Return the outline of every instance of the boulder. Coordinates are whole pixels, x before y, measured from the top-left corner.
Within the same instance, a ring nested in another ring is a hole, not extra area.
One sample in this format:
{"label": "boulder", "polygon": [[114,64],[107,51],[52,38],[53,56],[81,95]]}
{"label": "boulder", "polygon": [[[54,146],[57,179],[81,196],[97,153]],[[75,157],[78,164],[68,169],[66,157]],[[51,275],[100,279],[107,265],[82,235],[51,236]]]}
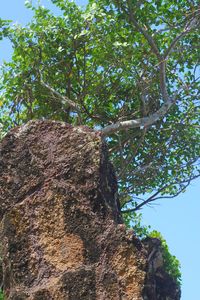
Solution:
{"label": "boulder", "polygon": [[[5,299],[20,300],[24,299],[39,300],[134,300],[147,299],[154,300],[145,296],[150,291],[146,288],[152,281],[152,276],[149,275],[148,250],[134,235],[127,231],[121,217],[120,212],[117,191],[117,182],[113,168],[108,158],[106,145],[99,132],[92,130],[85,126],[74,127],[65,123],[44,120],[30,122],[25,125],[12,129],[0,143],[0,228],[2,252],[3,284]],[[156,299],[172,299],[165,296]]]}

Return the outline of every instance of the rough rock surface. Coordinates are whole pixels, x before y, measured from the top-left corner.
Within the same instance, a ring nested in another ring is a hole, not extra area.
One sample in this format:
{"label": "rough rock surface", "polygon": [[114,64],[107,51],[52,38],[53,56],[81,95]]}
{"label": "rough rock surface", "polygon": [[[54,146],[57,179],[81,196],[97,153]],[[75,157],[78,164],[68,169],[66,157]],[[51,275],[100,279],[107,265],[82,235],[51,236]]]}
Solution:
{"label": "rough rock surface", "polygon": [[[99,134],[85,127],[74,127],[60,122],[46,121],[31,121],[26,125],[13,129],[2,141],[0,147],[0,212],[3,267],[3,286],[6,299],[21,300],[25,299],[38,300],[130,300],[153,299],[175,300],[180,298],[173,298],[161,289],[161,297],[156,299],[156,287],[153,291],[153,295],[148,296],[150,285],[157,286],[157,281],[148,262],[149,253],[145,246],[131,234],[126,232],[125,226],[121,222],[121,218],[118,207],[116,179],[112,167],[107,158],[106,148]],[[171,278],[167,279],[172,282]]]}
{"label": "rough rock surface", "polygon": [[180,286],[168,275],[164,268],[164,262],[161,244],[160,240],[156,238],[152,238],[148,237],[142,242],[147,252],[147,264],[145,284],[143,291],[143,300],[180,300],[181,296]]}

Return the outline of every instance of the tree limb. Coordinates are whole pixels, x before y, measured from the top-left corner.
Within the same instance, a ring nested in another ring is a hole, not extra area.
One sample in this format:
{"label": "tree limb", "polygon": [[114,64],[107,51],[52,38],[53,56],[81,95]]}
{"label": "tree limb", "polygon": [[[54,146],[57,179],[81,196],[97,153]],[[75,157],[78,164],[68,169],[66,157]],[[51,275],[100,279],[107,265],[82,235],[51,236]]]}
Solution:
{"label": "tree limb", "polygon": [[159,65],[160,88],[164,103],[157,112],[153,113],[151,116],[140,118],[135,120],[119,121],[113,124],[107,126],[101,130],[102,136],[106,136],[115,132],[126,129],[142,127],[147,127],[153,124],[166,115],[166,114],[175,102],[175,97],[171,98],[167,92],[166,81],[166,60],[162,56],[154,40],[150,34],[138,23],[133,13],[133,9],[132,9],[130,1],[128,0],[129,9],[128,14],[129,12],[129,19],[132,24],[142,33],[148,42],[151,47],[153,52],[159,60],[158,67]]}
{"label": "tree limb", "polygon": [[51,86],[46,83],[41,79],[40,81],[41,85],[47,89],[52,93],[58,97],[59,98],[60,98],[62,103],[70,107],[76,112],[79,114],[81,113],[81,110],[78,104],[73,101],[67,97],[62,95],[57,91],[51,87]]}
{"label": "tree limb", "polygon": [[161,58],[161,55],[159,50],[154,40],[151,35],[147,32],[147,30],[138,23],[134,14],[133,13],[133,8],[132,4],[130,0],[128,0],[128,5],[129,11],[127,12],[129,17],[130,22],[138,29],[138,31],[142,33],[148,42],[151,47],[153,52],[157,57],[160,61]]}
{"label": "tree limb", "polygon": [[171,98],[168,98],[166,102],[163,104],[159,110],[148,117],[139,118],[135,120],[120,121],[113,124],[107,126],[101,130],[102,136],[107,136],[120,130],[128,129],[133,128],[137,128],[139,127],[144,128],[149,126],[153,124],[163,117],[164,116],[165,116],[168,111],[175,102],[175,97]]}
{"label": "tree limb", "polygon": [[116,132],[120,130],[142,127],[147,127],[153,124],[163,117],[164,117],[171,107],[175,102],[175,96],[171,98],[168,93],[167,89],[166,80],[166,60],[168,56],[179,39],[190,31],[196,25],[197,21],[197,17],[195,17],[187,23],[183,32],[177,36],[165,52],[163,56],[161,55],[159,50],[152,36],[148,33],[146,29],[141,26],[137,21],[136,17],[133,13],[133,9],[132,4],[130,0],[127,1],[129,10],[124,12],[128,15],[130,21],[140,33],[142,33],[148,42],[151,47],[152,51],[156,56],[159,62],[158,64],[159,68],[160,85],[160,89],[164,102],[164,103],[157,112],[153,113],[152,115],[147,117],[141,118],[135,120],[119,121],[113,124],[109,125],[102,129],[102,135],[105,136]]}

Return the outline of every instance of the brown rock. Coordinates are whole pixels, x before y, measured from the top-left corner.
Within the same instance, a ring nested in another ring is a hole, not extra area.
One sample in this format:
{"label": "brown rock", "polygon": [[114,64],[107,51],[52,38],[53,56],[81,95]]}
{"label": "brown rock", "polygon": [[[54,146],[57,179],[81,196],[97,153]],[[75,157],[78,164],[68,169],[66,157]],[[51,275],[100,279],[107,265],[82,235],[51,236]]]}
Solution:
{"label": "brown rock", "polygon": [[25,125],[12,130],[3,140],[0,146],[0,210],[1,232],[3,264],[3,285],[6,299],[57,300],[138,300],[143,299],[144,285],[148,284],[146,280],[148,266],[147,261],[147,252],[144,247],[135,237],[131,239],[121,221],[117,196],[117,185],[113,169],[107,158],[106,146],[102,141],[100,135],[86,127],[74,127],[60,122],[46,121],[32,121]]}
{"label": "brown rock", "polygon": [[164,266],[164,262],[161,244],[160,239],[147,237],[147,238],[143,240],[143,244],[147,252],[147,264],[145,284],[143,292],[144,300],[180,300],[181,294],[180,287],[174,279],[170,277],[165,270]]}

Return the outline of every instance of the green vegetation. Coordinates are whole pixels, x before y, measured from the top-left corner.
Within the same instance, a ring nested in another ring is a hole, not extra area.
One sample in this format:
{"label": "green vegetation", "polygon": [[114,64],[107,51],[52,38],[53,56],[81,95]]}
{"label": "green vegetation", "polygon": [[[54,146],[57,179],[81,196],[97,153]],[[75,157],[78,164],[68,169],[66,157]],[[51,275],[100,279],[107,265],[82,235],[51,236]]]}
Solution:
{"label": "green vegetation", "polygon": [[184,191],[190,182],[200,175],[198,159],[200,153],[199,108],[198,95],[199,87],[197,67],[199,58],[198,49],[198,34],[199,16],[198,1],[137,1],[133,0],[115,1],[90,1],[87,7],[82,9],[73,2],[65,0],[51,0],[60,10],[60,15],[55,15],[49,10],[41,6],[33,6],[31,1],[26,1],[26,6],[33,11],[34,17],[26,27],[14,25],[5,20],[0,20],[0,38],[7,37],[13,45],[13,54],[10,62],[5,62],[1,69],[0,92],[0,130],[2,136],[11,127],[22,124],[31,119],[42,118],[60,120],[76,125],[83,124],[100,130],[107,139],[110,153],[118,178],[122,208],[129,202],[128,209],[134,211],[153,201],[167,197],[173,197]]}
{"label": "green vegetation", "polygon": [[[147,1],[125,0],[109,0],[90,1],[85,8],[80,8],[73,2],[65,0],[51,0],[60,10],[60,14],[55,15],[49,10],[39,5],[33,6],[31,1],[25,1],[27,8],[33,10],[34,16],[27,26],[14,25],[8,20],[0,20],[0,39],[7,38],[12,43],[13,53],[11,61],[4,63],[1,69],[0,90],[0,138],[12,127],[23,124],[32,119],[51,119],[64,121],[75,125],[84,124],[102,132],[108,143],[110,155],[116,170],[118,180],[121,206],[127,224],[134,219],[139,223],[140,217],[136,212],[144,206],[160,199],[174,197],[185,190],[192,180],[199,176],[200,133],[199,126],[200,117],[198,67],[199,58],[198,47],[198,36],[200,13],[197,0],[192,1],[158,0]],[[148,228],[140,230],[138,224],[138,235],[147,234]],[[170,265],[177,265],[175,261],[166,258]],[[175,271],[171,271],[174,276],[179,278]]]}
{"label": "green vegetation", "polygon": [[0,289],[0,300],[3,300],[4,298],[3,293]]}
{"label": "green vegetation", "polygon": [[167,273],[176,281],[178,285],[181,285],[181,273],[180,268],[181,268],[179,260],[175,256],[170,253],[166,240],[163,237],[161,233],[155,230],[151,231],[151,226],[149,226],[143,225],[142,218],[142,214],[140,213],[134,212],[134,215],[129,214],[125,214],[124,219],[125,223],[127,227],[133,229],[135,233],[141,240],[147,238],[145,237],[150,237],[159,239],[161,242],[163,256],[164,264],[164,268]]}
{"label": "green vegetation", "polygon": [[153,230],[155,231],[150,232],[148,236],[154,238],[158,238],[161,242],[163,256],[165,272],[166,271],[180,286],[181,282],[181,278],[180,263],[176,257],[171,254],[170,254],[168,246],[166,241],[163,237],[160,232]]}
{"label": "green vegetation", "polygon": [[161,233],[155,230],[151,231],[151,226],[149,226],[143,225],[142,217],[142,213],[135,212],[132,214],[127,212],[124,216],[124,220],[127,227],[133,229],[135,234],[142,240],[146,238],[146,237],[150,237],[159,239],[161,242],[162,251],[164,263],[164,268],[167,273],[175,280],[178,285],[181,285],[181,268],[179,260],[175,256],[170,253],[166,240],[163,237]]}

